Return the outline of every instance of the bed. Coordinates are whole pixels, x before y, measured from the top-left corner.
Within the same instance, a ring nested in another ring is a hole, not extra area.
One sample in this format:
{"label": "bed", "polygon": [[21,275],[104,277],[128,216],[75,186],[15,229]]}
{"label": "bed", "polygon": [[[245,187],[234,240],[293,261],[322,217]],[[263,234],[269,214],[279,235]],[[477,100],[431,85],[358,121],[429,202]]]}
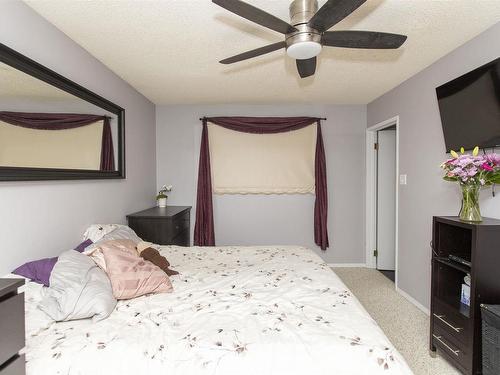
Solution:
{"label": "bed", "polygon": [[120,302],[110,317],[95,324],[90,319],[55,323],[36,307],[43,293],[41,285],[30,282],[23,287],[26,293],[27,344],[25,350],[28,375],[172,374],[176,375],[217,374],[221,375],[308,374],[412,374],[411,370],[374,321],[337,276],[313,251],[302,247],[217,247],[213,248],[164,246],[160,251],[181,274],[172,277],[174,293],[150,295]]}

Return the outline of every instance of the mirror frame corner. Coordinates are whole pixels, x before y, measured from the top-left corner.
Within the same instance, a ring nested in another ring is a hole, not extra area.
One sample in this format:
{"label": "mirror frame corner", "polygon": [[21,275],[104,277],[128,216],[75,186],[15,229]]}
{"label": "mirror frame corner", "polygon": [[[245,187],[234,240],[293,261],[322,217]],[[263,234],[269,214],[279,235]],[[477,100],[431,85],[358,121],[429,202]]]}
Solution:
{"label": "mirror frame corner", "polygon": [[118,150],[117,171],[111,171],[45,168],[15,167],[10,167],[0,166],[0,181],[30,181],[53,180],[84,180],[107,179],[126,179],[125,158],[125,111],[123,108],[50,69],[7,46],[0,42],[0,62],[4,63],[35,78],[45,82],[53,86],[110,112],[117,116],[117,144]]}

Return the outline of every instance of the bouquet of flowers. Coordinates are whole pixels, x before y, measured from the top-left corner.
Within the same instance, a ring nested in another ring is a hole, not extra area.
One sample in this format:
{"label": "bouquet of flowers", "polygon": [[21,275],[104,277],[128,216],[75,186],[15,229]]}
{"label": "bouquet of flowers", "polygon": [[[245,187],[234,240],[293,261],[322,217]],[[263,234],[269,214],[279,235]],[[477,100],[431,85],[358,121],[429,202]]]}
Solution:
{"label": "bouquet of flowers", "polygon": [[452,158],[443,163],[440,167],[446,172],[443,178],[447,181],[458,182],[462,188],[462,208],[460,214],[460,218],[465,221],[474,221],[472,222],[482,221],[479,208],[479,191],[481,187],[490,185],[500,183],[500,155],[495,153],[479,155],[479,148],[475,147],[472,154],[466,154],[462,147],[459,154],[452,150],[451,153]]}
{"label": "bouquet of flowers", "polygon": [[461,184],[472,184],[484,186],[500,183],[500,155],[495,153],[478,155],[479,149],[477,146],[473,151],[472,155],[464,153],[464,149],[462,147],[459,154],[452,150],[451,154],[453,158],[446,161],[440,166],[447,172],[443,178],[448,181],[458,182]]}

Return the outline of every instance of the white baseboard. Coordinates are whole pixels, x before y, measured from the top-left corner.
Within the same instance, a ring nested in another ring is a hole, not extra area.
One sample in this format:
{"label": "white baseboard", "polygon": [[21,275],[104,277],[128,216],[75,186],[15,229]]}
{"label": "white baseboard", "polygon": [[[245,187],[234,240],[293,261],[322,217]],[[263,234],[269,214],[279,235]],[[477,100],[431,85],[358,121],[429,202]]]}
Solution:
{"label": "white baseboard", "polygon": [[358,268],[365,268],[367,264],[363,263],[327,263],[327,264],[329,267],[338,268],[342,267],[351,268],[357,267]]}
{"label": "white baseboard", "polygon": [[426,314],[426,315],[430,315],[430,313],[429,309],[424,306],[408,294],[402,290],[396,287],[396,291],[402,296],[414,305],[420,310]]}

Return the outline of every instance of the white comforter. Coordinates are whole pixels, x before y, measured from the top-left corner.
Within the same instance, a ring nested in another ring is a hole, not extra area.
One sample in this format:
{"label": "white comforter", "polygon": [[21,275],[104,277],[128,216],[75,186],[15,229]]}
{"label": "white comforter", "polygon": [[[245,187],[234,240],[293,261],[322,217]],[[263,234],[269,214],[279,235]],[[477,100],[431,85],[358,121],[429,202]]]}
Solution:
{"label": "white comforter", "polygon": [[309,249],[298,247],[252,247],[188,248],[171,246],[162,248],[162,252],[181,275],[172,277],[174,293],[147,296],[119,303],[110,317],[97,323],[87,320],[53,323],[36,306],[43,290],[38,284],[28,283],[25,288],[27,296],[27,375],[69,374],[76,375],[216,374],[226,375],[363,374],[411,374],[410,369],[374,321],[341,281],[321,259]]}

